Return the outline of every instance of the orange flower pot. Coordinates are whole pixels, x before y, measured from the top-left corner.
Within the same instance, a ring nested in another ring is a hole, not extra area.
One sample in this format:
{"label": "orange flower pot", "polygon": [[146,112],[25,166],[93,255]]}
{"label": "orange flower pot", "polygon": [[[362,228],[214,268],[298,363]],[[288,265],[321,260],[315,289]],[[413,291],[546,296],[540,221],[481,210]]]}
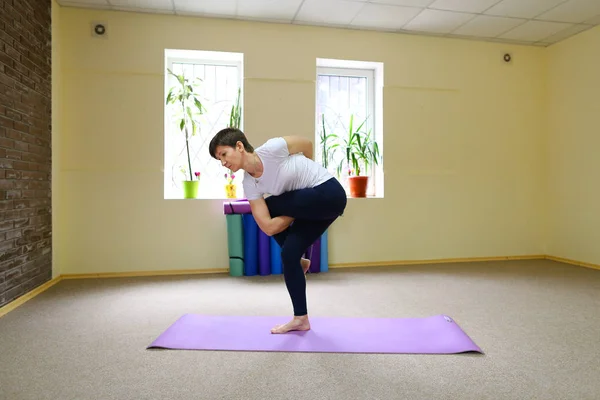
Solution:
{"label": "orange flower pot", "polygon": [[368,176],[350,176],[348,178],[350,194],[351,197],[366,197],[367,188],[368,184]]}

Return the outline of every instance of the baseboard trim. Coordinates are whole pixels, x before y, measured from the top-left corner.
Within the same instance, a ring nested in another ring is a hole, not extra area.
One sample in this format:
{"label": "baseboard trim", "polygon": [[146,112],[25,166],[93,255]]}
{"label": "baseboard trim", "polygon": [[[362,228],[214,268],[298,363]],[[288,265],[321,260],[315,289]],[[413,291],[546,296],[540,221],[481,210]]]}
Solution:
{"label": "baseboard trim", "polygon": [[549,260],[579,266],[593,269],[600,270],[600,265],[584,262],[579,261],[566,258],[564,258],[546,255],[548,256],[544,257]]}
{"label": "baseboard trim", "polygon": [[[392,266],[419,264],[452,263],[463,262],[479,262],[509,260],[544,259],[546,255],[525,255],[523,256],[501,256],[495,257],[461,258],[436,259],[424,260],[408,260],[392,261],[372,262],[344,263],[330,264],[329,268],[335,269],[340,268]],[[208,274],[225,274],[229,272],[229,268],[220,268],[216,269],[180,270],[135,271],[131,272],[97,273],[73,274],[65,274],[61,275],[61,279],[79,279],[102,278],[140,277],[149,276],[189,275]]]}
{"label": "baseboard trim", "polygon": [[62,279],[78,279],[101,278],[112,278],[135,277],[167,276],[174,275],[188,275],[211,274],[227,273],[230,271],[224,267],[219,269],[209,269],[187,270],[168,270],[148,271],[144,271],[105,273],[72,274],[67,274],[61,275]]}
{"label": "baseboard trim", "polygon": [[[600,270],[600,265],[593,264],[565,258],[540,254],[538,255],[527,255],[482,257],[450,258],[439,259],[405,260],[370,262],[338,263],[329,265],[330,269],[395,266],[432,264],[455,263],[486,262],[516,260],[524,260],[545,259]],[[129,277],[158,276],[181,275],[224,274],[229,272],[228,268],[216,268],[214,269],[182,270],[135,271],[137,272],[109,273],[68,274],[61,275],[61,279],[112,278]]]}
{"label": "baseboard trim", "polygon": [[61,276],[54,278],[20,297],[8,303],[0,308],[0,317],[1,317],[30,300],[39,294],[45,291],[56,284],[62,280]]}
{"label": "baseboard trim", "polygon": [[413,265],[447,263],[483,262],[513,260],[520,260],[543,259],[547,257],[544,255],[523,255],[519,256],[508,256],[486,257],[454,258],[437,259],[415,260],[408,260],[388,261],[374,262],[344,263],[332,264],[328,267],[332,269],[345,268],[372,267],[392,266]]}

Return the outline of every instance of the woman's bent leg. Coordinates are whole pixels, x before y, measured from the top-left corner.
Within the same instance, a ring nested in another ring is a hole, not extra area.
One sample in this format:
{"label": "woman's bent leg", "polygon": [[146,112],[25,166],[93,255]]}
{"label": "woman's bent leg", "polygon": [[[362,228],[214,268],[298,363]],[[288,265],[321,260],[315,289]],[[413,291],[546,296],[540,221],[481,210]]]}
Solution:
{"label": "woman's bent leg", "polygon": [[326,220],[339,217],[344,212],[347,202],[347,196],[343,188],[337,179],[333,178],[328,181],[313,188],[295,190],[275,196],[271,196],[265,199],[271,217],[282,216],[289,216],[297,219],[320,220]]}

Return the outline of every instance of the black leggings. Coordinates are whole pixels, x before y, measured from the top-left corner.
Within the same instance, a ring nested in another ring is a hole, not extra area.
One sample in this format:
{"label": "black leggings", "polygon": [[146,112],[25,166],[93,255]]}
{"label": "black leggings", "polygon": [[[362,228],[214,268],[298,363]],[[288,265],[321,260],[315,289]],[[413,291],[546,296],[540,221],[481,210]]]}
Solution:
{"label": "black leggings", "polygon": [[292,224],[285,230],[273,236],[281,248],[281,253],[285,283],[292,301],[295,316],[307,315],[306,282],[300,261],[306,251],[344,211],[347,203],[347,197],[345,191],[337,179],[331,179],[313,188],[295,190],[266,198],[266,201],[271,217],[284,216],[295,218]]}

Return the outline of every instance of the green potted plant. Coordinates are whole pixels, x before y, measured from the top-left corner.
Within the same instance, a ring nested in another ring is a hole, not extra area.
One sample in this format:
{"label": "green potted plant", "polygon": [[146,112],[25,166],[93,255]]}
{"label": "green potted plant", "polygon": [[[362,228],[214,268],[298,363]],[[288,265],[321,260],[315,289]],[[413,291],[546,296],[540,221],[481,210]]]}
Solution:
{"label": "green potted plant", "polygon": [[[338,141],[330,147],[336,151],[342,151],[345,160],[348,167],[348,182],[351,197],[366,197],[369,175],[369,168],[378,164],[381,159],[378,143],[372,136],[371,130],[365,132],[362,127],[366,124],[366,119],[354,130],[354,115],[351,115],[348,129],[347,136],[343,137],[333,134],[329,135]],[[342,163],[337,168],[338,177],[341,174]]]}
{"label": "green potted plant", "polygon": [[[192,199],[197,198],[201,173],[197,171],[193,173],[195,180],[186,180],[188,179],[182,181],[183,185],[183,199]],[[184,177],[187,178],[188,176],[188,172],[187,167],[181,165],[180,170]]]}
{"label": "green potted plant", "polygon": [[196,198],[197,196],[200,176],[200,172],[193,173],[190,155],[189,140],[199,132],[199,124],[196,119],[206,111],[196,92],[202,80],[196,77],[196,82],[191,82],[183,75],[175,74],[168,68],[168,73],[176,78],[178,83],[169,89],[166,101],[166,105],[173,105],[180,130],[185,133],[185,139],[187,155],[187,165],[186,180],[182,181],[184,192],[184,198]]}
{"label": "green potted plant", "polygon": [[[241,115],[242,109],[240,104],[241,100],[241,88],[238,88],[237,98],[235,103],[231,109],[229,124],[228,126],[233,128],[240,129],[241,123]],[[235,175],[232,171],[228,169],[228,172],[225,173],[225,179],[227,180],[227,184],[225,186],[226,197],[230,199],[233,198],[237,198],[237,188],[234,183]]]}

